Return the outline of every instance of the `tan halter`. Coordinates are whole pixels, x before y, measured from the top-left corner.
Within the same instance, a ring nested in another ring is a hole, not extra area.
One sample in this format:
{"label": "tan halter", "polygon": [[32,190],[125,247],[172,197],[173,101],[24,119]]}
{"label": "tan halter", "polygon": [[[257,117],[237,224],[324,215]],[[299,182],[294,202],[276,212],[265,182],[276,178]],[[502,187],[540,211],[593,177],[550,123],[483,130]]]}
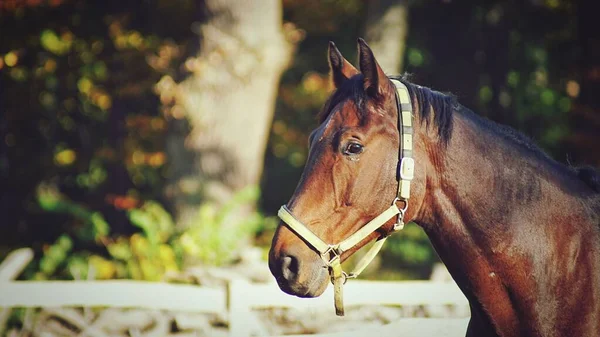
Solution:
{"label": "tan halter", "polygon": [[[343,299],[343,285],[348,279],[357,277],[375,257],[382,247],[385,241],[390,234],[403,228],[404,224],[403,218],[408,205],[408,200],[410,196],[410,184],[414,176],[414,160],[412,156],[412,105],[407,87],[399,81],[392,80],[396,88],[396,97],[398,109],[398,128],[400,132],[398,179],[398,192],[390,207],[343,241],[332,245],[324,242],[300,221],[293,216],[285,204],[278,211],[279,218],[283,221],[300,237],[319,253],[325,264],[329,269],[331,280],[334,286],[334,301],[337,316],[344,316]],[[359,262],[351,273],[347,274],[342,270],[341,261],[341,255],[346,251],[352,248],[379,228],[396,215],[397,221],[392,230],[384,236],[380,237],[373,246]],[[397,205],[398,202],[403,202],[404,206],[400,209]]]}

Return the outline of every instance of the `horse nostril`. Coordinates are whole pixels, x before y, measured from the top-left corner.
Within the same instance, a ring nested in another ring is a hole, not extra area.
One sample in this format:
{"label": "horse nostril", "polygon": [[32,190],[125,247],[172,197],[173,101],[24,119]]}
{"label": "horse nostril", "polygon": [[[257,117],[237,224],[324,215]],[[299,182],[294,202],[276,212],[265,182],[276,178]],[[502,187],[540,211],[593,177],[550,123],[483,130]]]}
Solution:
{"label": "horse nostril", "polygon": [[298,275],[299,267],[298,259],[292,256],[288,255],[282,258],[282,274],[284,278],[288,281],[292,281],[296,279]]}

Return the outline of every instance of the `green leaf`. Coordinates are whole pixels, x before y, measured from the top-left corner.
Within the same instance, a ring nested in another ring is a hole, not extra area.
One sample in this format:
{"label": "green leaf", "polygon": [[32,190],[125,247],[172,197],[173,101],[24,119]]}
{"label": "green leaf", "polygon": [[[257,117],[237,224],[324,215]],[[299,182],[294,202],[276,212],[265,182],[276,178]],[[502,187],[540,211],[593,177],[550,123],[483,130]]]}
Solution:
{"label": "green leaf", "polygon": [[70,50],[71,46],[71,41],[63,41],[53,30],[47,29],[42,31],[40,35],[40,42],[43,48],[55,54],[60,55],[64,55]]}

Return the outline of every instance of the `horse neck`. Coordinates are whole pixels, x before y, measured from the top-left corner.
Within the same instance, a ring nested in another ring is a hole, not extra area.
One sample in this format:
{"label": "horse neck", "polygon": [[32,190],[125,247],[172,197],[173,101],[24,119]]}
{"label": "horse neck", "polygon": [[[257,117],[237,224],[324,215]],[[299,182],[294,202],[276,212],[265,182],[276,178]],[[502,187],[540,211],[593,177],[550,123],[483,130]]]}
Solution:
{"label": "horse neck", "polygon": [[[438,254],[471,303],[473,310],[479,312],[488,328],[513,332],[517,336],[523,329],[519,322],[528,319],[534,324],[539,320],[524,299],[527,295],[518,291],[535,291],[539,284],[534,284],[532,277],[548,278],[554,271],[549,268],[548,258],[559,259],[554,255],[558,251],[568,259],[578,252],[582,245],[597,250],[598,231],[596,224],[591,224],[585,205],[578,196],[586,187],[558,164],[510,140],[468,116],[456,113],[454,117],[454,130],[451,140],[445,149],[436,148],[428,153],[426,172],[426,190],[421,208],[415,221],[424,228]],[[556,275],[557,280],[565,275]]]}
{"label": "horse neck", "polygon": [[429,151],[427,162],[427,186],[422,209],[417,220],[425,229],[433,233],[440,230],[458,232],[477,238],[488,249],[500,249],[505,237],[515,235],[514,230],[530,230],[541,227],[545,232],[565,227],[551,225],[576,220],[590,223],[590,214],[584,200],[592,191],[565,167],[553,161],[538,151],[512,140],[506,135],[479,121],[474,116],[454,113],[454,131],[450,141],[445,148],[438,146]]}

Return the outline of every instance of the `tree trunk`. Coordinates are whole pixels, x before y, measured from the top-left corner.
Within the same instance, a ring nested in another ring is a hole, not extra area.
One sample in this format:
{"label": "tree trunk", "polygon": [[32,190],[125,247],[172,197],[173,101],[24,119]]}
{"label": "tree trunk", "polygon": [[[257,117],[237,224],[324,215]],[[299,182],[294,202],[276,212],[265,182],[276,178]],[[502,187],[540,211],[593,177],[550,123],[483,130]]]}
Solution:
{"label": "tree trunk", "polygon": [[403,61],[405,50],[408,25],[407,21],[408,17],[408,10],[406,1],[390,0],[374,0],[368,2],[367,9],[367,17],[366,40],[373,51],[380,65],[385,72],[390,75],[395,75],[399,74],[403,67]]}
{"label": "tree trunk", "polygon": [[188,59],[185,63],[185,68],[192,73],[180,83],[170,82],[175,94],[171,112],[175,119],[171,126],[171,132],[167,140],[167,150],[171,163],[167,196],[171,200],[177,223],[186,225],[197,212],[199,203],[204,200],[210,200],[222,204],[236,192],[245,187],[258,184],[262,171],[264,152],[273,115],[279,79],[291,59],[293,48],[284,37],[281,2],[277,0],[252,1],[248,0],[208,0],[203,2],[208,19],[197,27],[200,48],[197,57]]}

